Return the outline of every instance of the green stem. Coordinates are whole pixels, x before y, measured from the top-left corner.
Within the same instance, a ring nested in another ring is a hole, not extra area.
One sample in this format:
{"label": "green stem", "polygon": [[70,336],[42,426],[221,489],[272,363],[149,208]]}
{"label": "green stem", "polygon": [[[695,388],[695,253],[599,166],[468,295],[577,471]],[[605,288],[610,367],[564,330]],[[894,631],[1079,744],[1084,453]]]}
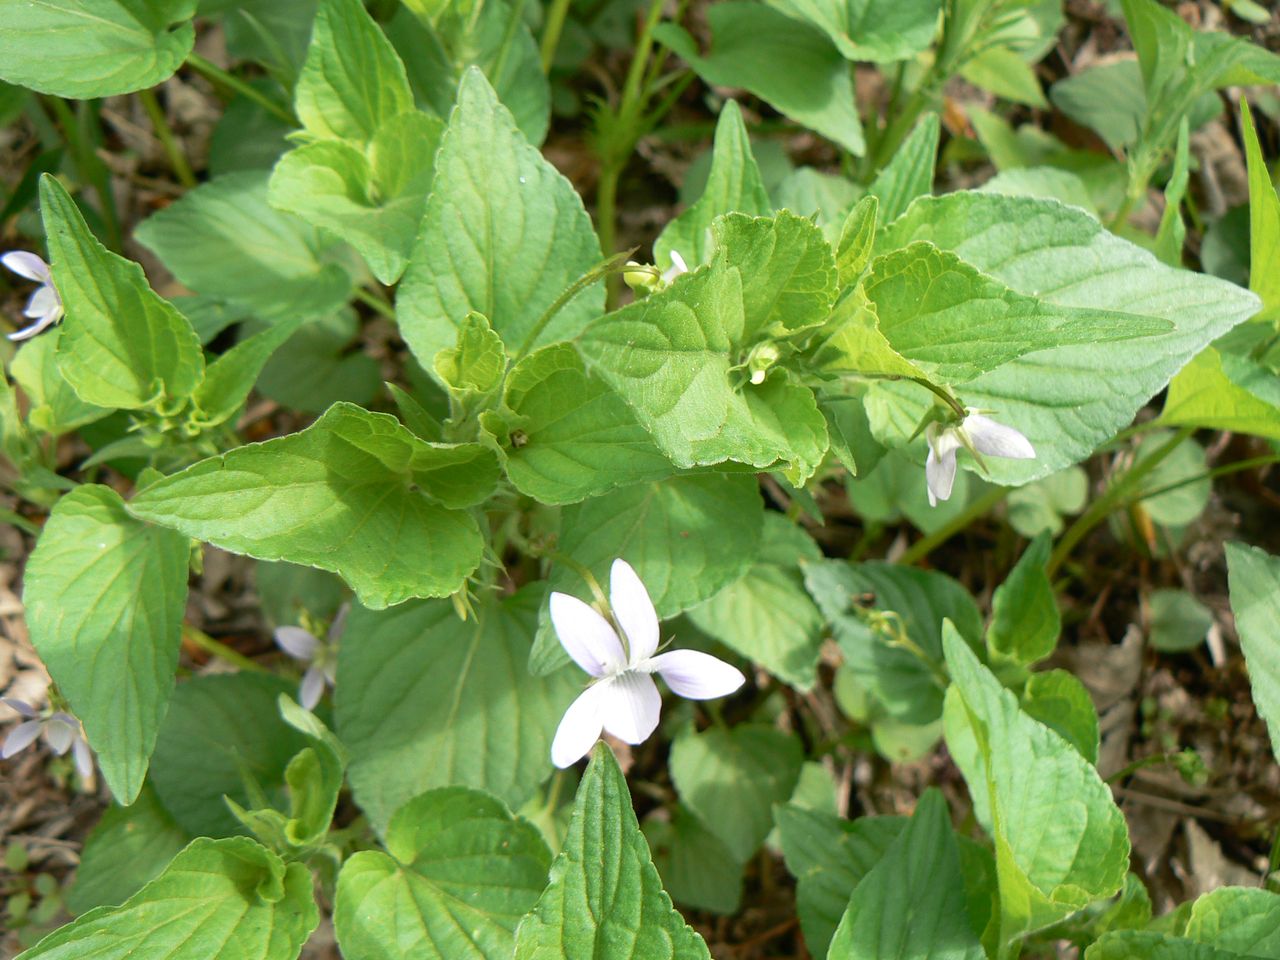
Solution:
{"label": "green stem", "polygon": [[183,638],[211,655],[243,670],[261,673],[271,673],[268,669],[226,645],[214,639],[198,629],[188,624],[182,624],[182,631]]}
{"label": "green stem", "polygon": [[543,74],[549,74],[556,54],[560,38],[570,5],[570,0],[552,0],[548,13],[541,40],[540,49],[540,57]]}
{"label": "green stem", "polygon": [[197,180],[167,121],[164,113],[152,89],[138,90],[138,96],[153,126],[154,131],[169,161],[172,171],[183,186],[190,189],[197,185]]}
{"label": "green stem", "polygon": [[1280,462],[1280,456],[1269,455],[1252,458],[1220,466],[1200,474],[1145,491],[1127,500],[1122,506],[1126,508],[1144,500],[1150,499],[1190,485],[1247,470]]}
{"label": "green stem", "polygon": [[596,578],[588,568],[567,554],[557,551],[552,551],[544,554],[554,562],[560,563],[574,570],[584,581],[590,589],[597,604],[604,610],[610,610],[611,608],[607,597]]}
{"label": "green stem", "polygon": [[525,0],[514,0],[510,5],[508,17],[500,47],[491,67],[491,82],[495,89],[501,89],[504,78],[509,52],[520,25],[523,20]]}
{"label": "green stem", "polygon": [[900,564],[911,565],[920,561],[936,548],[983,516],[1002,501],[1011,492],[1011,488],[996,486],[969,503],[964,510],[942,526],[923,537],[906,550],[898,560]]}
{"label": "green stem", "polygon": [[571,284],[546,310],[527,334],[516,355],[513,362],[517,362],[527,354],[546,327],[558,312],[582,291],[603,277],[611,277],[617,273],[634,250],[614,255],[603,261]]}
{"label": "green stem", "polygon": [[221,86],[254,102],[279,119],[293,126],[298,126],[298,120],[291,110],[284,107],[248,83],[193,52],[187,58],[186,63],[216,85]]}
{"label": "green stem", "polygon": [[392,320],[396,320],[396,314],[393,307],[382,298],[362,287],[356,287],[354,294],[355,299],[369,307],[382,316]]}
{"label": "green stem", "polygon": [[1141,459],[1112,483],[1066,531],[1056,546],[1047,565],[1046,572],[1051,579],[1074,548],[1088,533],[1126,500],[1139,481],[1157,467],[1165,458],[1194,432],[1193,428],[1184,427],[1149,455]]}
{"label": "green stem", "polygon": [[78,111],[74,113],[63,99],[50,96],[43,99],[61,126],[63,135],[75,158],[75,162],[80,175],[93,189],[98,198],[99,211],[105,228],[107,247],[117,251],[122,250],[123,238],[110,181],[110,173],[96,153],[89,136],[86,119],[88,115],[85,111],[91,106],[88,102],[80,102]]}

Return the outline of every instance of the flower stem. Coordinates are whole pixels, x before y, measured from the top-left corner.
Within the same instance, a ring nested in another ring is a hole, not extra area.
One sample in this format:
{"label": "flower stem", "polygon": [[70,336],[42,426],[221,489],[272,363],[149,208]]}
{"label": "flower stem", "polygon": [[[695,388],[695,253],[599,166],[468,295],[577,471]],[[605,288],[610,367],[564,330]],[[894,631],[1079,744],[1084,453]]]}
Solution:
{"label": "flower stem", "polygon": [[544,75],[550,73],[570,4],[570,0],[553,0],[547,12],[547,17],[541,40],[540,51],[540,59]]}
{"label": "flower stem", "polygon": [[523,358],[532,348],[537,339],[557,313],[582,291],[596,282],[602,277],[611,276],[619,272],[625,264],[626,259],[634,252],[634,249],[611,256],[594,267],[567,287],[561,294],[547,309],[530,330],[524,339],[513,360],[515,362]]}
{"label": "flower stem", "polygon": [[181,626],[183,639],[213,656],[222,660],[243,670],[261,673],[271,673],[268,669],[226,645],[214,639],[193,626],[185,623]]}
{"label": "flower stem", "polygon": [[219,85],[256,103],[269,113],[288,124],[298,126],[298,120],[292,111],[282,106],[277,102],[248,83],[193,52],[187,58],[185,63],[217,85]]}
{"label": "flower stem", "polygon": [[382,316],[392,320],[396,319],[395,309],[382,298],[363,287],[356,287],[353,295],[355,299],[367,306]]}
{"label": "flower stem", "polygon": [[1002,501],[1011,492],[1011,488],[996,485],[968,504],[965,509],[942,526],[921,538],[906,550],[897,561],[901,564],[910,565],[917,563],[939,546],[983,516]]}
{"label": "flower stem", "polygon": [[144,89],[137,92],[139,99],[153,126],[154,131],[168,159],[173,172],[181,184],[189,190],[197,185],[197,180],[167,121],[164,111],[160,106],[152,89]]}

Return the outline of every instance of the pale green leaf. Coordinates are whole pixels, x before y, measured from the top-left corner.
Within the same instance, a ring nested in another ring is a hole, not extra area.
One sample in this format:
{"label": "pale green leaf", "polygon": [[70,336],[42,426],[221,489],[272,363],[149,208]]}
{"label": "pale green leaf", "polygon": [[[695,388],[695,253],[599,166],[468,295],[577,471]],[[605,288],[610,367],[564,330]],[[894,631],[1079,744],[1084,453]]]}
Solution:
{"label": "pale green leaf", "polygon": [[986,48],[966,62],[960,73],[965,80],[1000,97],[1037,108],[1047,109],[1049,105],[1034,68],[1023,56],[1008,47],[992,45]]}
{"label": "pale green leaf", "polygon": [[425,789],[455,784],[485,790],[518,808],[551,771],[550,744],[562,713],[580,688],[580,677],[566,671],[544,678],[531,677],[525,668],[541,595],[535,591],[501,603],[488,599],[476,604],[474,617],[461,622],[450,602],[412,603],[384,613],[353,609],[345,633],[356,640],[341,645],[336,690],[336,731],[353,756],[348,773],[357,802],[379,829],[384,829],[396,809]]}
{"label": "pale green leaf", "polygon": [[1273,960],[1280,957],[1280,895],[1269,889],[1227,886],[1212,890],[1196,899],[1192,905],[1183,935],[1191,940],[1208,944],[1246,956]]}
{"label": "pale green leaf", "polygon": [[1028,679],[1023,691],[1021,702],[1022,710],[1056,732],[1069,743],[1090,763],[1096,765],[1100,746],[1099,719],[1088,691],[1076,676],[1064,670],[1055,670],[1033,673]]}
{"label": "pale green leaf", "polygon": [[299,317],[288,320],[281,320],[266,329],[238,343],[207,366],[204,379],[193,394],[192,401],[199,412],[193,418],[203,428],[215,426],[228,420],[241,408],[265,366],[272,356],[302,325],[304,318]]}
{"label": "pale green leaf", "polygon": [[1204,643],[1215,621],[1212,611],[1190,593],[1182,590],[1165,589],[1153,591],[1148,599],[1150,610],[1150,642],[1153,648],[1160,651],[1177,653],[1193,650]]}
{"label": "pale green leaf", "polygon": [[1275,754],[1280,758],[1280,646],[1276,638],[1276,624],[1280,622],[1280,560],[1255,547],[1237,543],[1227,543],[1230,602],[1249,672],[1255,707],[1268,726]]}
{"label": "pale green leaf", "polygon": [[1250,262],[1253,266],[1250,275],[1250,288],[1262,300],[1264,307],[1261,318],[1280,321],[1280,270],[1267,268],[1266,264],[1280,264],[1280,200],[1261,149],[1247,100],[1242,97],[1241,104],[1243,133],[1246,151],[1250,202]]}
{"label": "pale green leaf", "polygon": [[1159,223],[1155,240],[1154,252],[1162,262],[1175,267],[1182,266],[1183,247],[1186,239],[1186,227],[1181,215],[1181,205],[1187,189],[1189,160],[1189,126],[1185,116],[1179,128],[1173,168],[1164,191],[1165,206]]}
{"label": "pale green leaf", "polygon": [[889,224],[903,214],[915,198],[929,194],[932,190],[940,136],[940,121],[937,114],[930,112],[918,123],[885,167],[881,169],[868,189],[868,195],[876,197],[880,202],[879,216],[882,223]]}
{"label": "pale green leaf", "polygon": [[872,256],[879,215],[879,199],[874,196],[865,196],[851,209],[842,226],[836,252],[838,287],[842,292],[855,283],[860,278]]}
{"label": "pale green leaf", "polygon": [[155,86],[173,74],[192,50],[195,33],[191,20],[196,10],[194,0],[45,0],[0,0],[0,79],[55,96],[85,100],[128,93]]}
{"label": "pale green leaf", "polygon": [[1259,960],[1255,957],[1246,958],[1239,952],[1157,932],[1124,930],[1107,933],[1092,944],[1085,953],[1085,960]]}
{"label": "pale green leaf", "polygon": [[458,589],[480,561],[481,539],[473,516],[451,508],[473,505],[488,496],[499,474],[495,453],[479,444],[427,444],[386,414],[371,413],[349,404],[335,404],[323,417],[302,432],[242,447],[203,461],[147,487],[129,505],[133,514],[227,549],[261,559],[289,561],[336,572],[345,578],[366,605],[381,608],[414,597],[446,596]]}
{"label": "pale green leaf", "polygon": [[263,960],[293,960],[320,919],[312,894],[312,873],[301,863],[284,864],[277,856],[246,837],[215,840],[200,837],[177,855],[164,871],[120,906],[95,909],[57,930],[20,955],[21,960],[129,960],[143,956],[157,960],[218,960],[229,957],[251,957]]}
{"label": "pale green leaf", "polygon": [[362,349],[359,338],[360,322],[353,309],[345,308],[307,323],[279,350],[269,359],[261,373],[256,386],[259,392],[285,406],[307,413],[322,413],[334,403],[344,401],[362,405],[371,404],[382,382],[378,361]]}
{"label": "pale green leaf", "polygon": [[1248,358],[1221,353],[1212,347],[1207,347],[1176,374],[1169,385],[1160,422],[1170,426],[1190,426],[1252,434],[1280,440],[1280,380],[1270,371]]}
{"label": "pale green leaf", "polygon": [[576,295],[542,326],[539,322],[569,286],[591,270],[600,260],[599,244],[581,200],[569,182],[526,140],[478,68],[466,71],[436,159],[435,178],[419,237],[396,298],[401,333],[419,361],[430,370],[437,352],[455,344],[457,328],[473,310],[485,316],[514,356],[532,347],[570,338],[603,309],[604,291],[598,282]]}
{"label": "pale green leaf", "polygon": [[807,368],[818,376],[838,379],[847,374],[855,377],[928,378],[925,372],[900,354],[889,342],[880,328],[874,305],[860,287],[848,293],[835,307],[828,321],[811,336],[805,358]]}
{"label": "pale green leaf", "polygon": [[486,394],[497,388],[502,381],[507,365],[507,357],[500,337],[493,331],[485,317],[471,312],[459,326],[455,346],[444,349],[434,358],[434,370],[441,381],[448,389],[464,396],[473,393]]}
{"label": "pale green leaf", "polygon": [[664,887],[676,903],[725,915],[736,913],[741,905],[744,867],[725,844],[682,805],[677,805],[669,820],[650,817],[643,825],[644,836],[650,848]]}
{"label": "pale green leaf", "polygon": [[929,46],[935,35],[942,4],[939,0],[809,0],[769,0],[770,5],[794,17],[814,24],[828,34],[847,60],[886,63],[909,59]]}
{"label": "pale green leaf", "polygon": [[789,210],[816,222],[828,242],[833,245],[839,240],[842,226],[851,209],[863,194],[859,184],[840,174],[824,173],[812,167],[804,166],[791,171],[772,191],[773,204],[779,210]]}
{"label": "pale green leaf", "polygon": [[550,882],[531,913],[522,922],[517,930],[515,960],[710,960],[707,946],[675,910],[661,883],[633,811],[627,785],[609,748],[597,744],[577,793],[570,828],[563,849],[552,865]]}
{"label": "pale green leaf", "polygon": [[184,536],[135,521],[114,489],[98,485],[83,485],[62,498],[55,507],[27,564],[23,599],[32,642],[82,724],[109,786],[121,802],[132,803],[142,785],[174,682],[187,589],[189,545]]}
{"label": "pale green leaf", "polygon": [[58,344],[57,365],[82,401],[104,407],[139,408],[167,399],[171,402],[189,396],[204,375],[203,360],[196,334],[184,317],[150,288],[140,266],[107,250],[90,231],[74,201],[56,179],[46,173],[40,180],[41,211],[44,220],[54,280],[66,311]]}
{"label": "pale green leaf", "polygon": [[339,876],[334,912],[336,937],[346,960],[388,960],[410,956],[416,960],[510,960],[516,924],[538,902],[552,857],[537,829],[526,821],[514,818],[501,802],[477,790],[453,787],[429,791],[403,805],[392,818],[386,834],[387,851],[360,851],[345,862]]}
{"label": "pale green leaf", "polygon": [[1075,515],[1085,507],[1090,480],[1084,470],[1078,467],[1070,467],[1059,472],[1012,491],[1007,498],[1009,523],[1021,536],[1033,538],[1043,531],[1056,535],[1064,529],[1063,515]]}
{"label": "pale green leaf", "polygon": [[27,423],[40,432],[58,436],[105,417],[110,410],[81,401],[58,367],[56,360],[57,347],[62,335],[62,326],[47,330],[40,336],[24,342],[14,355],[9,372],[28,398]]}
{"label": "pale green leaf", "polygon": [[1050,655],[1056,646],[1061,626],[1061,620],[1053,588],[1045,569],[1050,554],[1051,544],[1049,537],[1041,534],[1028,546],[1004,582],[995,590],[992,600],[992,619],[986,634],[987,647],[993,657],[1009,660],[1023,667],[1028,667]]}

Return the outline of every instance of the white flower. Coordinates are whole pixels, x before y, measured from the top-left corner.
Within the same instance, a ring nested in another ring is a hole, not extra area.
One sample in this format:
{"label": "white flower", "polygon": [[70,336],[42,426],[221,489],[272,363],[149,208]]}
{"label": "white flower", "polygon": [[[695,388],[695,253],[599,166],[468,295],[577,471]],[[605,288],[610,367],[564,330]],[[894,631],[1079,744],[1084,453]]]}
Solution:
{"label": "white flower", "polygon": [[647,591],[631,566],[619,558],[611,568],[610,595],[611,612],[623,636],[594,608],[572,596],[553,591],[550,598],[550,615],[560,641],[573,660],[596,679],[568,708],[558,728],[550,751],[555,766],[565,768],[585,755],[604,730],[629,744],[641,744],[657,727],[662,699],[651,675],[658,672],[673,692],[690,699],[709,699],[725,696],[737,690],[746,680],[741,671],[711,655],[689,649],[655,655],[659,641],[659,622]]}
{"label": "white flower", "polygon": [[2,702],[23,717],[24,721],[11,731],[0,749],[0,759],[8,759],[32,744],[38,737],[42,737],[55,754],[61,756],[72,750],[76,767],[84,784],[91,784],[94,773],[94,764],[91,751],[83,735],[80,722],[70,714],[60,711],[47,711],[42,714],[23,701],[12,698],[0,698]]}
{"label": "white flower", "polygon": [[344,604],[337,613],[327,632],[324,640],[319,639],[309,631],[299,626],[285,626],[277,628],[274,634],[275,641],[279,647],[296,660],[308,664],[299,689],[299,704],[310,711],[318,704],[326,686],[331,687],[335,684],[338,647],[338,639],[344,627],[348,606]]}
{"label": "white flower", "polygon": [[677,251],[673,249],[670,253],[670,257],[672,264],[668,269],[661,274],[661,279],[665,285],[669,285],[679,276],[689,272],[689,268],[681,254]]}
{"label": "white flower", "polygon": [[948,500],[951,494],[957,468],[956,459],[958,449],[962,446],[974,453],[1013,459],[1034,459],[1036,455],[1033,446],[1022,433],[980,414],[969,413],[959,425],[941,427],[936,423],[930,423],[926,431],[929,448],[926,464],[926,482],[930,505],[935,507],[939,500]]}
{"label": "white flower", "polygon": [[12,334],[7,337],[14,341],[30,339],[61,319],[64,313],[61,298],[53,284],[50,269],[43,259],[28,251],[12,251],[0,256],[0,262],[11,271],[40,285],[30,298],[23,312],[26,317],[35,321],[27,327]]}

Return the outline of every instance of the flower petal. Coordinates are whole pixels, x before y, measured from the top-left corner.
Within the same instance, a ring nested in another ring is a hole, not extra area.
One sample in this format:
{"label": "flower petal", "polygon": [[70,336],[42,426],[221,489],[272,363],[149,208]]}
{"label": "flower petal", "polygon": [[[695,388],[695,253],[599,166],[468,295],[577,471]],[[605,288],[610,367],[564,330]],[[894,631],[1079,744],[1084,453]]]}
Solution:
{"label": "flower petal", "polygon": [[27,251],[12,251],[0,256],[0,263],[14,273],[27,279],[38,282],[45,283],[51,279],[51,274],[48,266],[42,258],[35,254]]}
{"label": "flower petal", "polygon": [[705,700],[729,695],[741,687],[746,679],[742,672],[735,667],[709,654],[692,650],[678,650],[665,653],[651,659],[646,667],[659,673],[673,692],[689,699]]}
{"label": "flower petal", "polygon": [[52,286],[45,285],[36,289],[29,299],[23,313],[27,318],[42,318],[61,309],[61,302],[57,293]]}
{"label": "flower petal", "polygon": [[307,710],[312,710],[319,702],[325,687],[325,677],[324,670],[313,665],[305,672],[300,686],[299,697],[299,704]]}
{"label": "flower petal", "polygon": [[319,643],[318,639],[308,631],[298,626],[282,626],[275,630],[274,637],[276,644],[290,656],[298,660],[307,661],[312,659]]}
{"label": "flower petal", "polygon": [[46,721],[44,729],[44,738],[52,750],[59,756],[64,755],[70,748],[78,733],[78,723],[66,713],[56,713]]}
{"label": "flower petal", "polygon": [[608,686],[602,702],[603,728],[614,736],[632,745],[641,743],[651,735],[658,723],[661,707],[661,696],[650,674],[640,670],[628,670],[603,682],[599,686]]}
{"label": "flower petal", "polygon": [[326,640],[331,643],[339,639],[345,628],[346,621],[350,608],[350,602],[344,602],[337,611],[330,625],[326,634]]}
{"label": "flower petal", "polygon": [[14,728],[9,734],[0,750],[0,758],[6,759],[25,749],[38,737],[43,726],[43,722],[39,720],[28,720]]}
{"label": "flower petal", "polygon": [[633,666],[651,657],[657,648],[659,640],[659,624],[655,609],[644,585],[632,567],[625,560],[617,559],[612,565],[610,579],[610,603],[614,617],[626,635],[630,654],[629,665]]}
{"label": "flower petal", "polygon": [[551,749],[551,761],[559,768],[568,767],[586,755],[601,735],[603,724],[601,708],[603,699],[608,693],[606,684],[600,683],[587,688],[567,709],[557,729]]}
{"label": "flower petal", "polygon": [[936,454],[934,449],[931,445],[926,461],[925,469],[927,490],[930,506],[936,506],[937,502],[947,500],[951,495],[957,467],[955,448],[948,449],[940,456]]}
{"label": "flower petal", "polygon": [[73,743],[73,755],[76,767],[82,781],[86,783],[90,782],[94,773],[94,763],[92,753],[86,741],[81,737],[77,736]]}
{"label": "flower petal", "polygon": [[29,339],[39,334],[59,320],[61,316],[61,309],[42,317],[33,324],[14,333],[8,335],[8,339],[15,342]]}
{"label": "flower petal", "polygon": [[32,706],[17,698],[3,697],[0,702],[9,707],[26,719],[31,719],[37,717],[37,712]]}
{"label": "flower petal", "polygon": [[613,628],[596,610],[578,598],[554,591],[550,597],[550,616],[558,637],[565,650],[576,663],[594,677],[603,677],[622,668],[626,663],[621,642]]}
{"label": "flower petal", "polygon": [[1014,459],[1034,459],[1036,455],[1033,446],[1022,433],[1015,429],[978,414],[971,414],[964,420],[964,428],[975,448],[982,454]]}

